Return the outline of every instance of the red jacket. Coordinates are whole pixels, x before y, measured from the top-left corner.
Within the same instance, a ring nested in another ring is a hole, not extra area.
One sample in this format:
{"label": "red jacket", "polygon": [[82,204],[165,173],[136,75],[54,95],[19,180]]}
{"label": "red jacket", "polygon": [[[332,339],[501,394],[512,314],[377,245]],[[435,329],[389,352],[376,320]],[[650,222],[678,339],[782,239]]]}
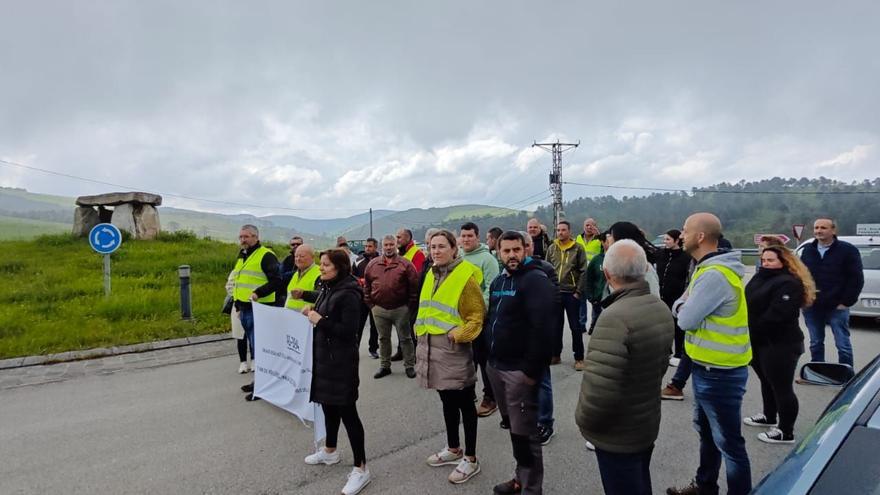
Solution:
{"label": "red jacket", "polygon": [[396,255],[392,258],[380,256],[370,261],[365,270],[365,280],[364,299],[366,304],[370,307],[377,305],[385,309],[393,309],[405,305],[411,308],[417,307],[420,289],[419,284],[419,276],[413,264],[401,256]]}
{"label": "red jacket", "polygon": [[[411,261],[417,273],[421,273],[424,264],[426,260],[426,257],[424,253],[421,249],[418,249],[415,254]],[[400,256],[404,256],[404,255],[409,249],[415,245],[414,241],[410,241],[406,246],[398,250]]]}

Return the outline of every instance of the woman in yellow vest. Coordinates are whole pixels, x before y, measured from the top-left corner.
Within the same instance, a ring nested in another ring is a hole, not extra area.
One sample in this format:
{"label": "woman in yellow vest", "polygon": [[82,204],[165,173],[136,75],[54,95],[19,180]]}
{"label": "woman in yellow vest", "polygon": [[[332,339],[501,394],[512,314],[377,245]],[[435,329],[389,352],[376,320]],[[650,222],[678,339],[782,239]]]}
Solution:
{"label": "woman in yellow vest", "polygon": [[[416,373],[421,387],[437,390],[442,403],[447,432],[447,446],[439,452],[428,457],[426,462],[431,466],[456,465],[455,470],[448,476],[449,481],[456,484],[465,482],[481,471],[475,453],[477,430],[477,414],[475,404],[475,391],[476,377],[471,345],[482,329],[485,311],[482,293],[478,282],[479,268],[457,257],[458,250],[455,235],[446,230],[441,230],[428,239],[433,265],[422,286],[415,329],[418,341],[416,352]],[[459,423],[464,423],[465,447],[461,448],[459,436]]]}

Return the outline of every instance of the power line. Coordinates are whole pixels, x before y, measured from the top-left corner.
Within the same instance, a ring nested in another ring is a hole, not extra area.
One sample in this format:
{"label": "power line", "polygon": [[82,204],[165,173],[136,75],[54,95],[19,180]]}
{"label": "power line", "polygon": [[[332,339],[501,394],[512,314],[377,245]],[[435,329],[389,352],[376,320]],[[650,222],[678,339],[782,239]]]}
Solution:
{"label": "power line", "polygon": [[696,193],[745,194],[777,194],[800,195],[828,195],[851,194],[880,194],[880,190],[876,191],[758,191],[736,190],[724,190],[704,189],[694,188],[689,190],[685,189],[662,188],[652,187],[624,186],[601,184],[592,184],[566,181],[562,184],[590,187],[632,190],[639,190],[669,192]]}
{"label": "power line", "polygon": [[531,195],[522,199],[521,199],[500,207],[503,208],[510,208],[525,201],[527,201],[537,196],[542,195],[548,193],[549,189],[548,188]]}
{"label": "power line", "polygon": [[295,208],[280,206],[273,206],[217,200],[151,190],[108,182],[49,170],[0,159],[0,163],[8,166],[12,166],[62,177],[108,186],[131,190],[140,190],[159,195],[223,205],[267,209],[294,211],[367,211],[362,208]]}

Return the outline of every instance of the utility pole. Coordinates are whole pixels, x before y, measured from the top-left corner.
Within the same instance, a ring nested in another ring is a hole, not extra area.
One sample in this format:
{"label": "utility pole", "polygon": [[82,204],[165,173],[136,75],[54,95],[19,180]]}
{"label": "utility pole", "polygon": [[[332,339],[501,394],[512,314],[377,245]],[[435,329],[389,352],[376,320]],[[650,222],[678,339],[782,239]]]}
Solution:
{"label": "utility pole", "polygon": [[562,143],[558,141],[554,143],[540,143],[534,142],[532,147],[538,147],[552,153],[552,170],[549,177],[549,182],[553,200],[554,216],[554,228],[557,223],[564,218],[562,192],[562,182],[561,178],[562,158],[563,153],[579,146],[580,142],[576,143]]}
{"label": "utility pole", "polygon": [[369,216],[370,234],[371,239],[373,236],[373,211],[371,207],[369,210]]}

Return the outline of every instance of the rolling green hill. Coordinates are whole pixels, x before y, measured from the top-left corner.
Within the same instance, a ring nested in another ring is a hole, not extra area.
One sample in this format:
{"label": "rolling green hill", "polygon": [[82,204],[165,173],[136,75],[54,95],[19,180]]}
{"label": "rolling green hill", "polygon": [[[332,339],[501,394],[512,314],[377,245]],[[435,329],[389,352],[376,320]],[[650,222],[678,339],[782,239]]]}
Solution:
{"label": "rolling green hill", "polygon": [[72,227],[68,224],[23,218],[11,217],[0,215],[0,240],[25,239],[31,239],[39,235],[69,232]]}

